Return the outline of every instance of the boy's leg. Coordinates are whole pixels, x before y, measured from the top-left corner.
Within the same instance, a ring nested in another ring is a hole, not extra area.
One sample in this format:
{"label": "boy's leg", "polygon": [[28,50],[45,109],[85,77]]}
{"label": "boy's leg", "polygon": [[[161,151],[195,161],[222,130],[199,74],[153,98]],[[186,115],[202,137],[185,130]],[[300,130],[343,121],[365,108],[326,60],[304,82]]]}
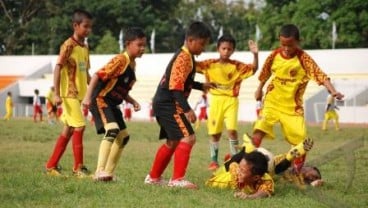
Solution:
{"label": "boy's leg", "polygon": [[150,178],[154,180],[159,179],[160,179],[162,174],[166,168],[169,163],[177,145],[178,145],[178,142],[176,141],[167,140],[167,142],[160,147],[157,151],[152,167],[149,174]]}
{"label": "boy's leg", "polygon": [[219,142],[221,135],[222,134],[214,134],[216,135],[211,135],[210,148],[211,163],[210,164],[208,168],[210,170],[214,170],[218,168],[219,167],[218,162],[219,143]]}
{"label": "boy's leg", "polygon": [[74,129],[72,137],[72,141],[74,160],[74,165],[73,170],[76,171],[81,168],[83,167],[83,139],[84,127],[79,127]]}
{"label": "boy's leg", "polygon": [[238,144],[239,144],[237,131],[238,127],[238,114],[239,102],[237,97],[225,97],[223,101],[224,102],[225,102],[223,110],[222,108],[223,114],[223,120],[225,123],[229,138],[229,142],[230,154],[234,155],[238,152],[239,148]]}
{"label": "boy's leg", "polygon": [[129,135],[126,129],[120,131],[111,147],[110,153],[107,162],[106,167],[105,169],[107,173],[113,175],[113,173],[117,165],[122,153],[124,147],[125,147],[129,140]]}
{"label": "boy's leg", "polygon": [[100,172],[101,171],[105,171],[106,164],[108,160],[109,155],[111,151],[111,147],[114,141],[117,137],[119,133],[119,128],[117,124],[117,123],[112,122],[114,123],[108,123],[104,125],[105,133],[104,137],[101,142],[99,149],[98,161],[97,164],[96,173]]}
{"label": "boy's leg", "polygon": [[71,128],[68,126],[64,126],[64,128],[62,132],[58,138],[54,148],[53,152],[46,165],[46,167],[47,169],[56,168],[60,159],[65,151],[67,145],[70,139],[71,134],[73,130],[73,128]]}
{"label": "boy's leg", "polygon": [[231,155],[235,155],[238,151],[239,147],[239,144],[237,132],[236,130],[230,130],[228,131],[229,137],[229,143],[230,151]]}
{"label": "boy's leg", "polygon": [[337,130],[341,129],[339,127],[339,117],[337,113],[335,113],[334,122],[335,120],[335,129]]}
{"label": "boy's leg", "polygon": [[328,120],[329,119],[328,116],[327,111],[324,116],[324,119],[322,125],[322,130],[327,130],[327,126]]}

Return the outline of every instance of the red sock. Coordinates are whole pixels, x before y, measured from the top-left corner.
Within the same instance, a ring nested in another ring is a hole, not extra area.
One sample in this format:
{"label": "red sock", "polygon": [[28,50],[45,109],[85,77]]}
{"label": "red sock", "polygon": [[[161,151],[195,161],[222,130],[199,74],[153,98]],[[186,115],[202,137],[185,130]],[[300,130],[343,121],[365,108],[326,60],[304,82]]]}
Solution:
{"label": "red sock", "polygon": [[79,131],[74,130],[72,137],[72,141],[74,160],[74,166],[73,170],[77,170],[79,168],[83,165],[83,145],[82,141],[83,135],[83,130]]}
{"label": "red sock", "polygon": [[252,142],[253,144],[256,148],[260,147],[262,141],[262,137],[260,136],[256,136],[255,134],[252,138]]}
{"label": "red sock", "polygon": [[166,144],[163,144],[158,150],[156,154],[154,162],[152,168],[150,172],[150,177],[155,179],[160,177],[166,168],[169,163],[174,152],[174,149],[170,149]]}
{"label": "red sock", "polygon": [[296,173],[300,173],[301,170],[304,165],[306,159],[306,155],[304,155],[298,158],[295,158],[293,161],[293,168]]}
{"label": "red sock", "polygon": [[174,180],[179,179],[184,177],[186,172],[186,168],[187,168],[190,157],[192,147],[193,146],[189,144],[184,142],[180,142],[176,148],[175,152],[174,163],[174,168],[172,180]]}
{"label": "red sock", "polygon": [[56,143],[54,149],[53,153],[46,165],[46,168],[55,168],[58,164],[59,161],[65,150],[70,138],[65,137],[64,135],[60,135],[58,138]]}

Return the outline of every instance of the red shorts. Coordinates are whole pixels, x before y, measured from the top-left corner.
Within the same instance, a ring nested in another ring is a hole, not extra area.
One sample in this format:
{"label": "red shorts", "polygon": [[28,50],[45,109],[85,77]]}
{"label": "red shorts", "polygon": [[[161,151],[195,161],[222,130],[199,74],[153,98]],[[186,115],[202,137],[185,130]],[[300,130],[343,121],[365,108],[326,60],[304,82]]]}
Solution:
{"label": "red shorts", "polygon": [[207,110],[206,112],[207,108],[205,107],[201,107],[200,110],[200,114],[199,112],[198,119],[201,120],[207,120]]}
{"label": "red shorts", "polygon": [[34,105],[34,114],[38,114],[36,113],[42,114],[42,109],[41,105]]}
{"label": "red shorts", "polygon": [[132,115],[131,110],[132,109],[124,109],[124,118],[126,119],[130,119]]}

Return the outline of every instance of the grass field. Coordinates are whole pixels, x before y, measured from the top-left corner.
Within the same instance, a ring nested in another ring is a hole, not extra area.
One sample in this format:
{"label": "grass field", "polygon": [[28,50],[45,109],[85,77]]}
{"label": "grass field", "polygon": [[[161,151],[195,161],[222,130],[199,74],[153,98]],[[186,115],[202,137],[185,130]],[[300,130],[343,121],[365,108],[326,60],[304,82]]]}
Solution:
{"label": "grass field", "polygon": [[[81,180],[71,177],[65,179],[49,177],[43,174],[44,165],[52,150],[62,126],[56,125],[52,126],[45,123],[34,123],[30,120],[12,120],[7,122],[0,120],[0,168],[0,207],[164,207],[271,207],[368,207],[368,179],[366,175],[368,166],[367,127],[343,126],[342,130],[338,132],[331,130],[323,133],[318,126],[308,126],[309,135],[315,139],[315,145],[308,157],[308,161],[317,164],[321,171],[326,184],[322,188],[301,190],[293,185],[276,179],[275,195],[271,198],[249,201],[245,201],[234,199],[231,190],[218,190],[205,187],[204,182],[210,175],[207,166],[209,161],[208,138],[203,124],[197,132],[197,142],[193,150],[186,177],[201,186],[199,190],[186,190],[143,185],[143,181],[150,168],[154,156],[158,147],[162,143],[157,139],[158,133],[157,123],[135,122],[128,123],[128,129],[131,135],[131,140],[124,151],[117,170],[118,181],[109,183],[96,183],[91,180]],[[101,137],[96,135],[93,126],[88,126],[85,133],[84,146],[85,163],[90,169],[94,170],[97,160],[97,151]],[[277,140],[265,140],[262,145],[275,153],[283,153],[290,147],[282,138],[279,128],[276,128]],[[73,161],[70,143],[61,161],[64,172],[70,175]],[[228,145],[224,136],[220,148],[221,158],[228,150]],[[251,124],[240,124],[240,136],[245,132],[251,132]],[[172,168],[170,164],[163,177],[170,178]]]}

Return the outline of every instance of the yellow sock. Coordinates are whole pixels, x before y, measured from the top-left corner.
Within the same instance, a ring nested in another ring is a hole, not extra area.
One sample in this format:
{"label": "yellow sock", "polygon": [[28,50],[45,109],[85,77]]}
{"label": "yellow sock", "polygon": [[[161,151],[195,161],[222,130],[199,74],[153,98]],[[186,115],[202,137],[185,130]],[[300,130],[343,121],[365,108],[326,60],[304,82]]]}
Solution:
{"label": "yellow sock", "polygon": [[114,141],[114,142],[111,147],[110,153],[108,158],[106,166],[105,171],[110,174],[113,174],[114,171],[121,156],[122,152],[123,149],[121,143],[122,145],[122,139],[120,138],[116,138]]}
{"label": "yellow sock", "polygon": [[98,159],[97,167],[97,171],[103,171],[105,168],[107,160],[109,156],[112,144],[113,143],[105,139],[103,139],[100,144]]}

